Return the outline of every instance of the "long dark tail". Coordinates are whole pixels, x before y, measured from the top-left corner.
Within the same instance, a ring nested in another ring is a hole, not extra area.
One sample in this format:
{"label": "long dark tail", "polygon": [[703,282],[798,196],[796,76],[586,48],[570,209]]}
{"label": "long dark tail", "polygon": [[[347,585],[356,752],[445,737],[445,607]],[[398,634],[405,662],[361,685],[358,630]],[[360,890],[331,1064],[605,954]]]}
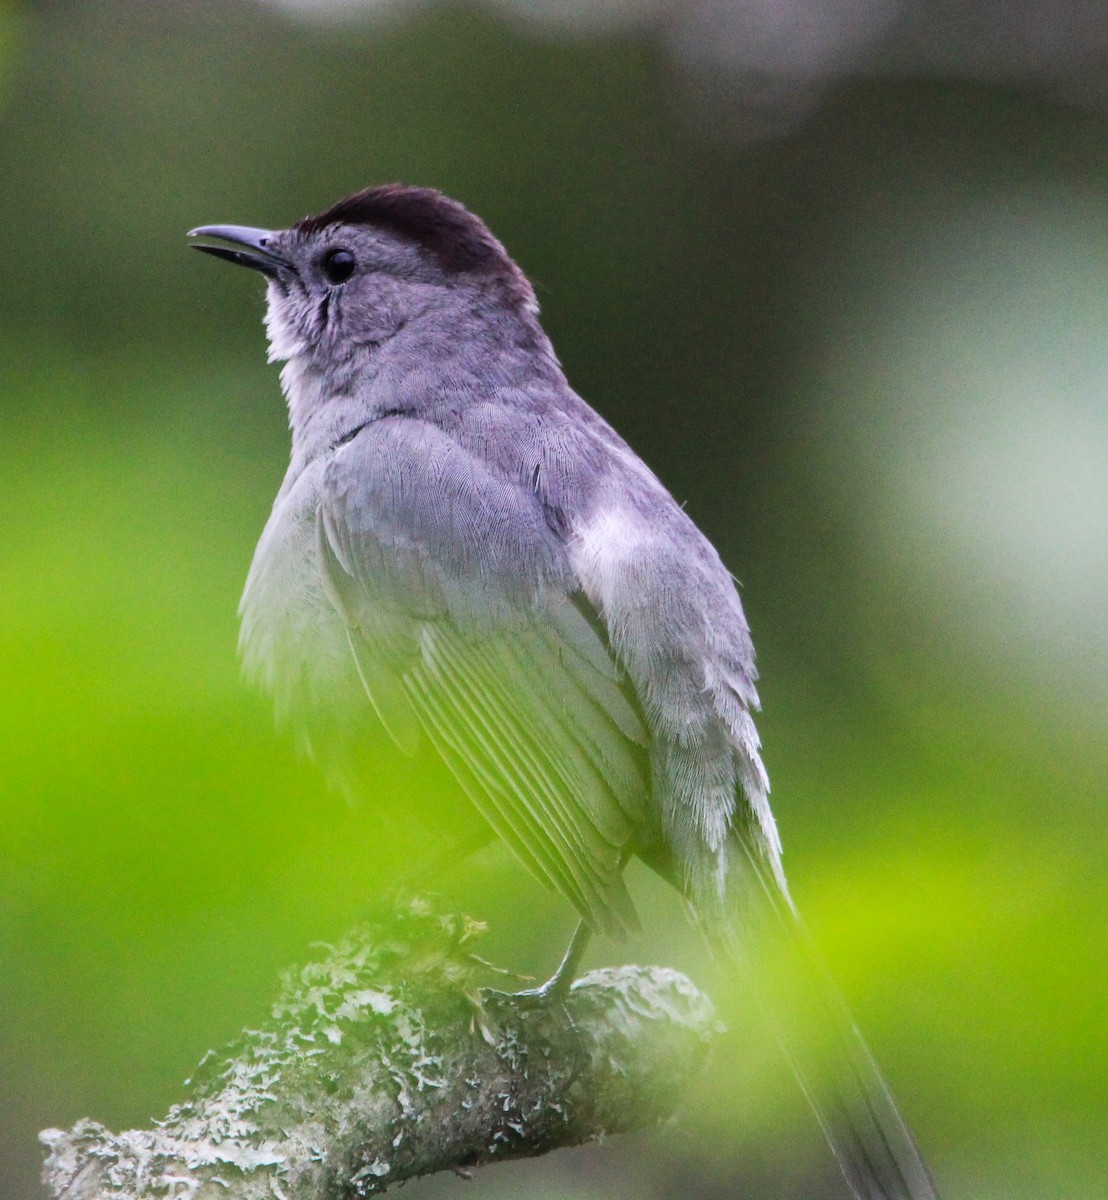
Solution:
{"label": "long dark tail", "polygon": [[740,844],[735,846],[729,899],[716,917],[706,912],[711,933],[749,986],[824,1130],[843,1173],[858,1200],[938,1200],[938,1192],[903,1116],[815,947],[795,911],[766,866]]}

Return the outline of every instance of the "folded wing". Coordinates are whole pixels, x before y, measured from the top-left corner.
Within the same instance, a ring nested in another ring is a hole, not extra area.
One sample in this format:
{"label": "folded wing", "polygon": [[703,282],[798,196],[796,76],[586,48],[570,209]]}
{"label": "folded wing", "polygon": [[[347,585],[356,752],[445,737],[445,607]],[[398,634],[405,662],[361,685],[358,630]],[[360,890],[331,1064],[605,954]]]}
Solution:
{"label": "folded wing", "polygon": [[644,729],[634,697],[607,646],[603,628],[578,592],[561,543],[548,527],[534,495],[510,480],[495,476],[437,428],[407,418],[388,418],[367,427],[335,456],[324,479],[318,516],[320,562],[329,594],[346,623],[352,653],[375,710],[398,745],[410,750],[425,733],[483,816],[537,877],[565,896],[594,928],[611,934],[633,929],[637,921],[620,872],[626,847],[643,821],[648,788]]}

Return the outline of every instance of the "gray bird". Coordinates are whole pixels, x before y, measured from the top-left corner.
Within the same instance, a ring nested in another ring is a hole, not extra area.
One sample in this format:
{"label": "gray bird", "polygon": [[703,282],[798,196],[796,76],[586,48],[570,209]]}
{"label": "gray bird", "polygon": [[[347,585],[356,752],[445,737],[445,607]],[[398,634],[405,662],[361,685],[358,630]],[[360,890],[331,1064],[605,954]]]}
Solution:
{"label": "gray bird", "polygon": [[[253,559],[241,605],[241,647],[248,672],[273,695],[277,712],[336,785],[354,793],[364,786],[362,749],[373,714],[405,752],[428,738],[487,824],[539,879],[572,903],[582,921],[559,972],[539,994],[555,995],[570,982],[590,930],[625,935],[638,923],[621,871],[636,854],[688,898],[713,943],[747,976],[754,939],[769,940],[796,965],[796,1003],[763,1005],[857,1197],[867,1200],[935,1200],[935,1187],[886,1085],[802,928],[788,893],[752,711],[758,707],[753,644],[734,583],[714,548],[624,440],[572,390],[544,331],[530,282],[479,218],[437,191],[389,185],[359,192],[283,231],[212,225],[191,231],[195,246],[267,277],[270,361],[280,361],[292,435],[291,461]],[[833,1036],[834,1058],[815,1057],[796,1027],[814,1007]]]}

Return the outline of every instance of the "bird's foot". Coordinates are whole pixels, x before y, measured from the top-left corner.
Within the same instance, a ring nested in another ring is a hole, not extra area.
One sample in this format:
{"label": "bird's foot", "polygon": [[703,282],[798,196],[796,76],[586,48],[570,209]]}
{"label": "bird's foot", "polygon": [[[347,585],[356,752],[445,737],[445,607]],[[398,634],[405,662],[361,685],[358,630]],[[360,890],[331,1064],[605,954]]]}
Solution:
{"label": "bird's foot", "polygon": [[540,986],[511,993],[499,992],[493,993],[510,999],[515,1003],[528,1007],[537,1008],[552,1003],[560,1003],[566,999],[572,986],[590,937],[590,931],[583,921],[578,926],[562,961],[552,977]]}
{"label": "bird's foot", "polygon": [[549,1003],[556,1003],[566,1000],[574,980],[572,971],[563,972],[560,967],[557,972],[541,986],[522,990],[508,994],[513,1001],[527,1007],[539,1007]]}

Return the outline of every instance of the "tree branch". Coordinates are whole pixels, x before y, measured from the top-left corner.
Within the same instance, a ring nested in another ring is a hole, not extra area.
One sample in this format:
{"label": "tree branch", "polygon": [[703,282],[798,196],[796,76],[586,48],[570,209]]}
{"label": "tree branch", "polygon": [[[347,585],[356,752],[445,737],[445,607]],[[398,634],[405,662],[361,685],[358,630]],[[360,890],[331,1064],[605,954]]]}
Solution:
{"label": "tree branch", "polygon": [[423,901],[410,901],[399,916],[356,932],[318,961],[288,974],[268,1024],[246,1033],[221,1057],[210,1052],[187,1085],[192,1094],[152,1128],[114,1134],[87,1118],[68,1131],[46,1130],[40,1137],[49,1150],[43,1178],[56,1200],[144,1200],[171,1195],[179,1200],[308,1200],[369,1196],[414,1175],[531,1155],[656,1123],[670,1115],[682,1087],[703,1062],[717,1025],[709,1001],[683,976],[669,969],[628,966],[592,972],[575,983],[565,1002],[538,1002],[477,988],[488,968],[470,949],[482,926],[461,916],[436,913]]}

